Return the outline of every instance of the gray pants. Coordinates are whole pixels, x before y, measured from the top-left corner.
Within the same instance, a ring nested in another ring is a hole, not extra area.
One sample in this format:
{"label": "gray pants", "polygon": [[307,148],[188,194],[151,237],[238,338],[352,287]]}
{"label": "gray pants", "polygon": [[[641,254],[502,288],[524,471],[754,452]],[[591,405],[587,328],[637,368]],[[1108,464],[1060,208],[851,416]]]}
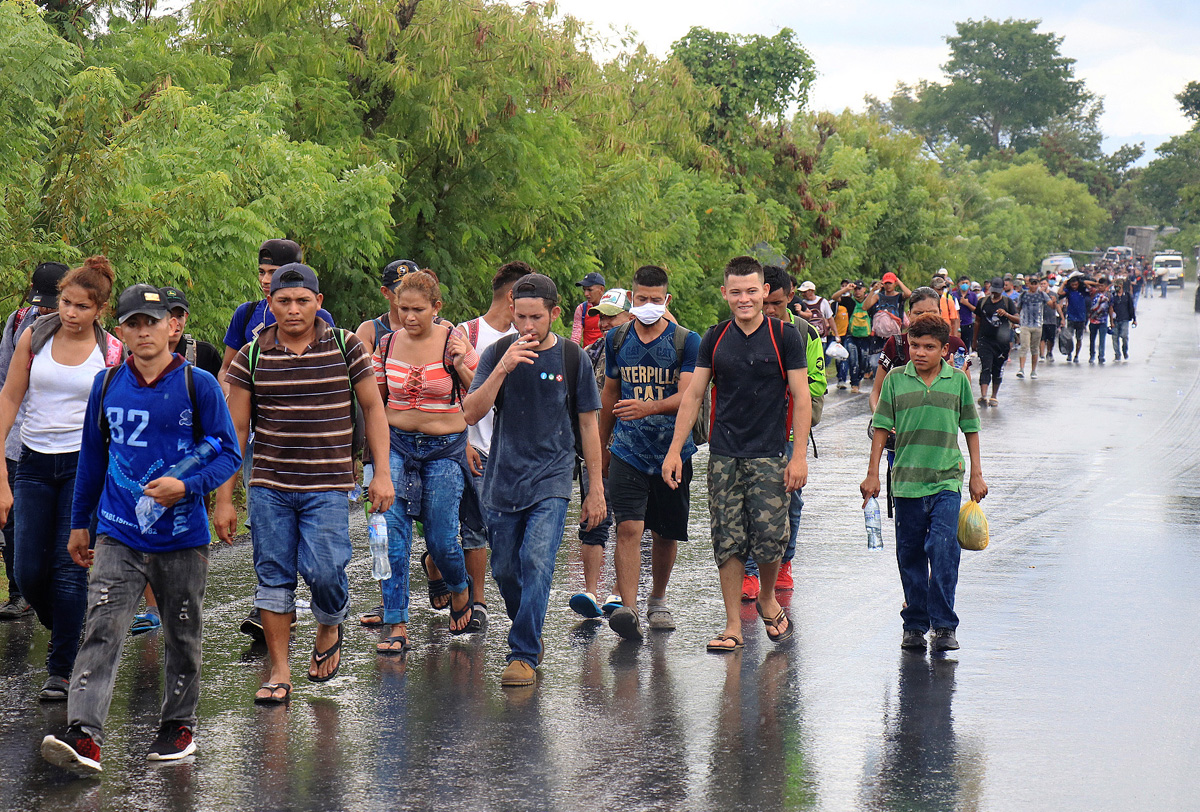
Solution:
{"label": "gray pants", "polygon": [[85,637],[77,655],[71,681],[67,714],[70,725],[80,725],[98,744],[102,744],[103,725],[110,707],[116,672],[128,630],[147,582],[158,600],[163,625],[165,656],[165,692],[160,723],[176,722],[194,729],[200,686],[202,610],[208,567],[208,545],[171,552],[150,554],[138,552],[102,534],[97,540],[94,563],[89,576]]}

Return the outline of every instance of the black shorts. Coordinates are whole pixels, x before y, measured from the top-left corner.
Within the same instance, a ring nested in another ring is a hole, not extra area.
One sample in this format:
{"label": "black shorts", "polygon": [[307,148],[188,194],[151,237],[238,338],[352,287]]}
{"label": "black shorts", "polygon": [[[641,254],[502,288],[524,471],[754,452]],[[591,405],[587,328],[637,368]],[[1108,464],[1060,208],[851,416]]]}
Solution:
{"label": "black shorts", "polygon": [[626,521],[644,521],[647,528],[666,539],[684,541],[688,540],[688,524],[690,505],[690,484],[693,474],[691,459],[684,461],[682,481],[677,489],[672,490],[659,474],[647,474],[612,456],[609,466],[609,485],[612,513],[617,524]]}

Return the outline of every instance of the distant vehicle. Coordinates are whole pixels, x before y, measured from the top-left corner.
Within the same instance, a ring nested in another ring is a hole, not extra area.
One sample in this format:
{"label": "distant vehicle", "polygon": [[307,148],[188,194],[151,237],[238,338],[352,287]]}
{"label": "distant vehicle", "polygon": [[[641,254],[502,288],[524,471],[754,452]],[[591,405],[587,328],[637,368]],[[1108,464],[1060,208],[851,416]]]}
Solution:
{"label": "distant vehicle", "polygon": [[1167,284],[1174,284],[1184,288],[1184,268],[1182,255],[1177,251],[1158,252],[1154,257],[1152,263],[1152,269],[1157,282],[1161,284],[1164,278]]}
{"label": "distant vehicle", "polygon": [[1059,276],[1070,273],[1076,267],[1074,261],[1069,255],[1063,254],[1054,254],[1043,259],[1041,263],[1041,272],[1042,276],[1054,275]]}
{"label": "distant vehicle", "polygon": [[1103,258],[1105,262],[1119,263],[1133,260],[1134,256],[1134,252],[1133,248],[1127,245],[1121,246],[1112,246],[1108,248],[1104,254]]}
{"label": "distant vehicle", "polygon": [[1130,226],[1126,227],[1124,245],[1132,249],[1134,257],[1149,257],[1153,255],[1158,235],[1158,226]]}

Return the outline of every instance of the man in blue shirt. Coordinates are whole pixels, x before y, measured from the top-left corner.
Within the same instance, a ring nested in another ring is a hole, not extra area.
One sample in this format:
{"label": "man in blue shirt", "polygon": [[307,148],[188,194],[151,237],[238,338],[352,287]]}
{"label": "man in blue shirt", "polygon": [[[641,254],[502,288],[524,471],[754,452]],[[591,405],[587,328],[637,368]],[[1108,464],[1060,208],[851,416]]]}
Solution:
{"label": "man in blue shirt", "polygon": [[[232,475],[241,463],[234,427],[216,380],[168,349],[172,330],[177,330],[160,289],[145,284],[128,287],[118,298],[119,334],[133,354],[125,363],[97,375],[88,403],[76,478],[68,552],[77,565],[90,568],[85,636],[75,663],[68,700],[66,732],[44,738],[41,751],[49,762],[83,776],[100,773],[100,747],[124,637],[147,583],[161,600],[165,636],[165,687],[160,730],[146,758],[157,761],[180,759],[195,751],[193,736],[200,685],[202,610],[208,565],[209,526],[203,496]],[[216,455],[182,479],[162,475],[194,451],[203,437],[215,438]],[[143,532],[134,507],[144,494],[167,510]],[[91,550],[89,527],[93,513],[97,514],[97,544]]]}
{"label": "man in blue shirt", "polygon": [[665,318],[670,299],[667,274],[661,267],[646,265],[636,271],[632,292],[634,322],[608,332],[605,341],[606,368],[600,423],[602,447],[606,449],[605,464],[617,533],[617,544],[614,556],[617,586],[623,604],[610,615],[610,626],[624,639],[641,640],[642,636],[636,602],[641,566],[641,538],[648,525],[652,536],[651,568],[652,582],[647,608],[647,623],[651,629],[670,630],[676,627],[666,603],[666,590],[676,556],[678,541],[686,541],[690,502],[691,458],[697,449],[689,436],[682,447],[682,488],[669,488],[660,473],[674,433],[676,412],[695,369],[700,340],[698,335]]}
{"label": "man in blue shirt", "polygon": [[579,346],[552,333],[549,326],[561,315],[555,283],[543,274],[531,273],[518,280],[512,288],[513,323],[519,335],[501,339],[484,351],[463,407],[467,424],[475,425],[496,406],[493,438],[481,496],[492,554],[492,571],[512,625],[508,637],[510,652],[500,681],[503,688],[533,685],[541,659],[542,635],[557,551],[562,540],[577,451],[576,436],[589,472],[589,489],[581,504],[581,523],[587,530],[607,516],[601,470],[601,451],[597,420],[600,401],[591,367]]}

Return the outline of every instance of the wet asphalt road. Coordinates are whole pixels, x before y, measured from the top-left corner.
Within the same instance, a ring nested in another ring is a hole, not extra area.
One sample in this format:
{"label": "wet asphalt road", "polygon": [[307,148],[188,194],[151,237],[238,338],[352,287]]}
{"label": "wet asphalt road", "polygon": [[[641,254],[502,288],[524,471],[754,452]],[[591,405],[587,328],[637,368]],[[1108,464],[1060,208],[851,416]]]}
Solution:
{"label": "wet asphalt road", "polygon": [[[546,630],[546,659],[537,688],[503,692],[498,685],[507,626],[492,584],[493,621],[486,635],[450,639],[446,618],[417,598],[407,661],[375,656],[373,631],[349,629],[340,677],[321,686],[302,679],[314,622],[304,614],[293,648],[294,698],[289,710],[257,708],[249,700],[264,675],[265,654],[236,631],[253,592],[250,544],[214,549],[206,607],[205,677],[195,759],[155,769],[143,759],[156,728],[161,686],[161,641],[156,633],[130,641],[124,656],[109,722],[102,781],[74,780],[42,762],[36,751],[42,734],[64,723],[65,708],[36,703],[47,634],[30,620],[0,627],[0,810],[439,809],[490,810],[759,809],[1200,810],[1196,629],[1200,620],[1197,512],[1200,507],[1200,324],[1189,289],[1181,297],[1144,299],[1128,365],[1045,365],[1037,381],[1018,381],[1010,361],[999,408],[985,410],[982,437],[992,547],[964,555],[958,597],[962,651],[940,657],[900,652],[900,592],[889,526],[883,554],[866,551],[857,487],[866,467],[866,397],[832,391],[817,436],[821,459],[812,461],[790,611],[797,628],[795,640],[776,649],[746,605],[747,648],[733,657],[706,654],[703,643],[722,626],[720,600],[706,532],[707,508],[699,488],[692,502],[693,541],[682,545],[670,595],[679,628],[636,645],[621,642],[603,625],[582,623],[565,605],[581,582],[578,542],[570,530],[562,547]],[[356,612],[378,603],[361,527],[351,577]],[[425,583],[414,565],[418,597]]]}

